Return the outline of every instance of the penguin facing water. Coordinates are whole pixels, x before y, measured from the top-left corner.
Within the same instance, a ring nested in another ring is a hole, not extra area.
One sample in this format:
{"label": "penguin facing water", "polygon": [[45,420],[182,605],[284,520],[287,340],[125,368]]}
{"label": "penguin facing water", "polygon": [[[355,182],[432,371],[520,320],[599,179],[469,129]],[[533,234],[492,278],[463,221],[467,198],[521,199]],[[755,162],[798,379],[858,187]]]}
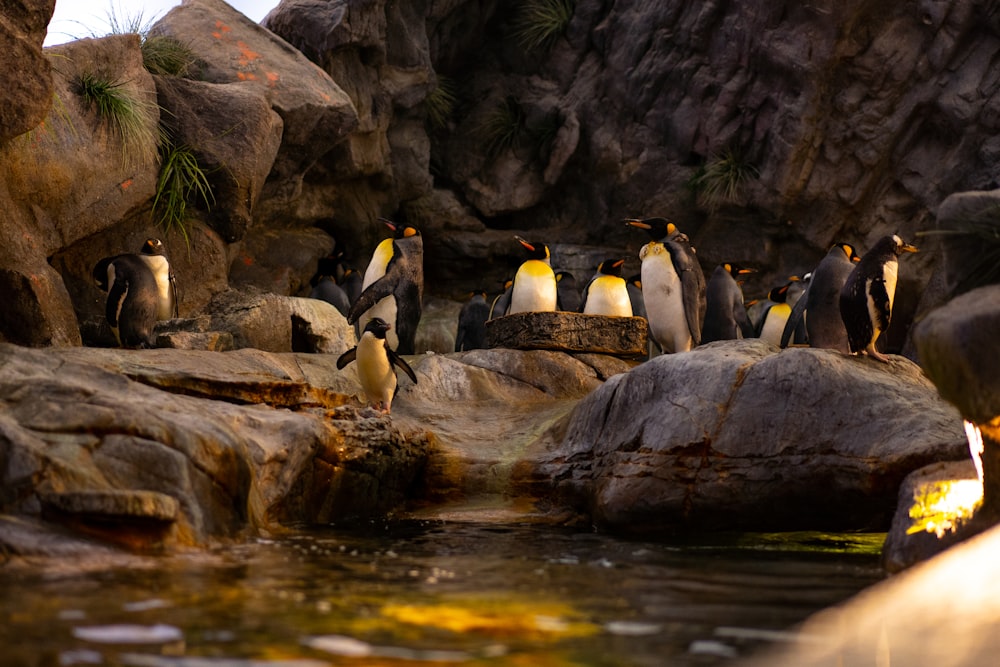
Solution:
{"label": "penguin facing water", "polygon": [[540,243],[531,243],[516,235],[515,239],[528,253],[528,259],[522,263],[515,274],[510,301],[506,314],[525,312],[548,312],[556,310],[558,299],[558,289],[554,271],[551,266],[551,255],[547,245]]}
{"label": "penguin facing water", "polygon": [[706,289],[706,310],[701,339],[702,344],[715,341],[754,337],[754,331],[748,316],[742,291],[737,281],[738,276],[751,273],[755,270],[727,262],[716,267],[708,281]]}
{"label": "penguin facing water", "polygon": [[342,369],[352,362],[357,362],[357,375],[362,388],[368,400],[376,410],[387,414],[391,413],[391,403],[398,389],[398,384],[395,367],[402,369],[416,385],[417,378],[411,366],[391,349],[386,339],[386,334],[392,326],[377,316],[368,321],[356,347],[345,352],[336,360],[337,369]]}
{"label": "penguin facing water", "polygon": [[415,339],[417,327],[422,313],[423,276],[423,246],[421,234],[416,228],[408,225],[400,225],[386,219],[379,219],[394,232],[393,238],[384,240],[378,244],[367,268],[362,283],[362,292],[351,306],[347,319],[350,324],[358,323],[359,329],[363,331],[370,320],[378,317],[391,324],[387,337],[390,347],[402,354],[413,354],[415,350]]}
{"label": "penguin facing water", "polygon": [[105,309],[105,317],[120,345],[126,348],[137,349],[154,347],[153,330],[157,320],[157,312],[161,301],[156,278],[146,263],[138,254],[123,254],[101,259],[93,270],[93,277],[98,287],[108,293]]}
{"label": "penguin facing water", "polygon": [[161,240],[154,238],[149,238],[144,242],[139,255],[140,259],[147,265],[153,274],[157,285],[158,297],[157,320],[168,320],[179,316],[179,302],[177,296],[175,276],[165,252],[165,247]]}
{"label": "penguin facing water", "polygon": [[625,259],[608,259],[600,263],[595,274],[584,288],[578,312],[616,317],[629,317],[633,315],[632,305],[626,282],[622,275]]}
{"label": "penguin facing water", "polygon": [[877,350],[875,344],[881,333],[887,329],[890,323],[898,275],[898,259],[902,253],[919,252],[916,247],[906,243],[897,235],[883,237],[863,256],[848,276],[840,293],[839,305],[842,319],[846,329],[850,354],[866,354],[887,364],[889,359]]}

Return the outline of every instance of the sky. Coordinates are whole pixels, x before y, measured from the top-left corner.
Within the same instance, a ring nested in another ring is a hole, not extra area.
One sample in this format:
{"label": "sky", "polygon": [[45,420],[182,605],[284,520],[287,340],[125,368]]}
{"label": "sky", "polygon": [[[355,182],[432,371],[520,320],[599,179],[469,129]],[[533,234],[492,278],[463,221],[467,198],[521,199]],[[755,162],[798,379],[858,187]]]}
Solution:
{"label": "sky", "polygon": [[[115,16],[120,24],[129,25],[138,19],[141,25],[151,24],[164,15],[173,7],[181,4],[181,0],[92,0],[85,2],[81,0],[56,0],[55,12],[48,26],[48,32],[44,45],[50,46],[86,37],[101,36],[110,33],[109,16]],[[260,22],[269,11],[279,4],[280,0],[225,0],[233,7],[255,22]]]}

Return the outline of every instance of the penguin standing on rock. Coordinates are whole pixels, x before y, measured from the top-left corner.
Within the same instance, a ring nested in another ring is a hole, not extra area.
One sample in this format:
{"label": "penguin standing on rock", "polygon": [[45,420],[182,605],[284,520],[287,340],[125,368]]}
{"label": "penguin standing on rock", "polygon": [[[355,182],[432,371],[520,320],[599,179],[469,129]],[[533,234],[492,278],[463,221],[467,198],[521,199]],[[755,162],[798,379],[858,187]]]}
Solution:
{"label": "penguin standing on rock", "polygon": [[346,292],[337,282],[336,276],[340,269],[339,261],[333,257],[323,257],[318,260],[317,271],[311,282],[313,286],[309,294],[309,298],[326,301],[335,307],[340,313],[346,317],[349,311],[350,303]]}
{"label": "penguin standing on rock", "polygon": [[754,331],[747,314],[743,293],[737,281],[738,276],[751,273],[755,270],[730,263],[724,263],[716,267],[708,281],[706,289],[706,311],[701,340],[702,344],[715,341],[754,337]]}
{"label": "penguin standing on rock", "polygon": [[99,260],[93,271],[93,277],[98,287],[108,293],[105,310],[106,319],[120,345],[132,349],[153,348],[153,329],[157,320],[157,311],[159,304],[159,289],[153,273],[140,255],[123,254]]}
{"label": "penguin standing on rock", "polygon": [[776,347],[780,347],[781,337],[793,307],[787,302],[788,293],[792,286],[800,280],[797,276],[792,276],[786,284],[770,289],[767,298],[768,303],[761,314],[761,319],[757,326],[758,337]]}
{"label": "penguin standing on rock", "polygon": [[490,318],[491,304],[486,301],[486,289],[477,289],[463,306],[459,315],[455,346],[455,352],[484,348],[486,336],[485,322]]}
{"label": "penguin standing on rock", "polygon": [[558,290],[554,271],[551,267],[551,254],[546,244],[531,243],[520,237],[514,237],[529,254],[529,258],[521,264],[516,273],[512,287],[510,301],[506,314],[513,314],[523,312],[549,312],[557,310]]}
{"label": "penguin standing on rock", "polygon": [[141,249],[139,257],[149,268],[153,274],[156,282],[158,294],[157,320],[168,320],[179,316],[179,305],[177,295],[175,276],[168,260],[163,242],[156,238],[148,238]]}
{"label": "penguin standing on rock", "polygon": [[805,300],[805,324],[809,347],[835,349],[847,354],[849,350],[846,330],[840,311],[840,293],[848,277],[860,259],[852,245],[847,243],[835,243],[813,271],[808,290],[796,308]]}
{"label": "penguin standing on rock", "polygon": [[898,258],[904,252],[918,252],[917,248],[905,242],[897,235],[882,237],[860,260],[850,273],[840,293],[840,311],[846,330],[850,354],[867,354],[877,360],[888,363],[888,358],[876,350],[875,344],[880,334],[889,327],[898,275]]}
{"label": "penguin standing on rock", "polygon": [[358,379],[368,400],[376,410],[388,415],[391,411],[391,403],[398,389],[397,377],[394,366],[403,370],[416,385],[417,378],[411,366],[391,349],[386,339],[386,333],[392,326],[380,318],[376,317],[368,321],[357,345],[344,353],[338,358],[336,364],[338,369],[342,369],[348,364],[356,361]]}
{"label": "penguin standing on rock", "polygon": [[705,279],[688,237],[677,230],[675,225],[663,218],[648,218],[643,220],[629,219],[626,224],[646,231],[653,240],[640,249],[641,277],[645,309],[651,335],[663,352],[670,353],[690,350],[700,344],[703,317],[705,312]]}
{"label": "penguin standing on rock", "polygon": [[493,299],[490,310],[488,319],[491,320],[501,317],[505,315],[509,306],[513,282],[513,278],[508,278],[502,282],[502,291]]}
{"label": "penguin standing on rock", "polygon": [[575,276],[570,271],[558,271],[555,275],[557,283],[557,309],[566,312],[579,312],[581,301],[581,296]]}
{"label": "penguin standing on rock", "polygon": [[400,225],[385,219],[379,219],[394,232],[394,238],[382,240],[376,248],[365,272],[361,293],[351,306],[347,318],[350,324],[358,323],[359,329],[363,331],[370,320],[378,316],[395,327],[390,329],[387,337],[390,347],[402,354],[414,354],[416,330],[422,313],[423,273],[423,248],[421,233],[412,226]]}
{"label": "penguin standing on rock", "polygon": [[625,259],[608,259],[600,263],[595,274],[584,288],[579,311],[586,314],[592,314],[616,317],[632,317],[633,311],[626,281],[621,275]]}

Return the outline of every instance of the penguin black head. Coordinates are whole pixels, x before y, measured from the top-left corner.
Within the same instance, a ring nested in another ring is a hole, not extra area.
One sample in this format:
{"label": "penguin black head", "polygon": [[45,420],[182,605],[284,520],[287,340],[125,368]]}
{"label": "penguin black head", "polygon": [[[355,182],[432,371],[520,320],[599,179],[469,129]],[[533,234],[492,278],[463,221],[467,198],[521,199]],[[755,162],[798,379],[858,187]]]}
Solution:
{"label": "penguin black head", "polygon": [[92,272],[92,276],[96,284],[102,291],[107,292],[109,288],[109,281],[108,270],[110,265],[114,258],[112,257],[105,257],[96,264]]}
{"label": "penguin black head", "polygon": [[734,278],[738,278],[740,276],[755,273],[756,269],[741,266],[737,264],[727,262],[722,264],[725,270]]}
{"label": "penguin black head", "polygon": [[900,255],[904,252],[914,253],[920,251],[916,247],[905,242],[902,238],[897,235],[892,235],[892,240],[894,245],[893,250],[896,255]]}
{"label": "penguin black head", "polygon": [[568,282],[575,281],[575,276],[571,272],[563,270],[563,271],[556,272],[555,276],[557,283],[561,283],[564,281]]}
{"label": "penguin black head", "polygon": [[602,261],[597,268],[598,272],[603,275],[608,275],[618,277],[622,277],[625,260],[620,258],[616,259],[613,258]]}
{"label": "penguin black head", "polygon": [[519,236],[515,235],[515,239],[528,251],[529,258],[539,260],[545,261],[550,259],[550,252],[548,246],[544,244],[531,243]]}
{"label": "penguin black head", "polygon": [[379,218],[379,220],[388,226],[394,233],[394,238],[399,239],[422,235],[418,229],[410,225],[402,225],[389,220],[385,218]]}
{"label": "penguin black head", "polygon": [[667,219],[662,217],[655,217],[643,219],[626,219],[626,225],[640,229],[645,230],[651,239],[658,241],[674,235],[678,232],[676,225]]}
{"label": "penguin black head", "polygon": [[801,280],[796,276],[792,276],[786,284],[773,288],[769,291],[767,299],[777,303],[786,303],[789,288],[795,283]]}
{"label": "penguin black head", "polygon": [[386,336],[386,333],[391,327],[386,321],[377,317],[371,319],[366,325],[364,331],[372,333],[376,338],[385,340]]}
{"label": "penguin black head", "polygon": [[165,255],[165,247],[161,240],[156,238],[148,238],[144,243],[141,250],[141,253],[147,255]]}
{"label": "penguin black head", "polygon": [[843,242],[835,242],[830,248],[838,248],[842,250],[847,258],[852,262],[856,263],[860,260],[860,256],[857,254],[856,250],[852,244]]}
{"label": "penguin black head", "polygon": [[641,290],[642,287],[641,274],[636,274],[630,277],[625,281],[629,284],[633,285]]}

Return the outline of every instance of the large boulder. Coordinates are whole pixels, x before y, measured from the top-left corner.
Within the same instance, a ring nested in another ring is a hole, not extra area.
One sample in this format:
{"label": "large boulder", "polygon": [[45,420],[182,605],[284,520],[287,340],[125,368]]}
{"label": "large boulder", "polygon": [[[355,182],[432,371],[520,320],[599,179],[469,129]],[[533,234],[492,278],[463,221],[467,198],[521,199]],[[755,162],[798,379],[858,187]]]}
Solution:
{"label": "large boulder", "polygon": [[0,77],[3,102],[0,106],[0,145],[38,126],[47,114],[52,102],[53,87],[51,73],[51,62],[43,55],[42,44],[46,35],[46,27],[54,12],[55,0],[31,0],[4,6],[4,21],[0,25],[0,73]]}
{"label": "large boulder", "polygon": [[590,513],[597,524],[619,530],[722,529],[886,529],[902,479],[914,469],[934,461],[963,459],[968,453],[959,414],[942,400],[914,363],[897,356],[888,364],[819,349],[799,348],[780,351],[758,340],[712,343],[687,353],[658,357],[610,380],[587,397],[528,453],[518,478],[534,496],[558,494],[566,505]]}

